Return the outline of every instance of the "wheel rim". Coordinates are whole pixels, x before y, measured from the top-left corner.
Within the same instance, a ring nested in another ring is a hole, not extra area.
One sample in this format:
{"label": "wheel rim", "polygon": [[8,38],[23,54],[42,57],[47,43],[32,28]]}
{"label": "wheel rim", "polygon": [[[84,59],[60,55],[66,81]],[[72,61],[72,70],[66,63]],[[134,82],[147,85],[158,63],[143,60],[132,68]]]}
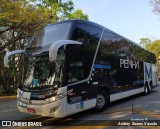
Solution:
{"label": "wheel rim", "polygon": [[96,104],[97,108],[102,108],[105,104],[105,97],[103,95],[99,94],[97,96],[97,100]]}

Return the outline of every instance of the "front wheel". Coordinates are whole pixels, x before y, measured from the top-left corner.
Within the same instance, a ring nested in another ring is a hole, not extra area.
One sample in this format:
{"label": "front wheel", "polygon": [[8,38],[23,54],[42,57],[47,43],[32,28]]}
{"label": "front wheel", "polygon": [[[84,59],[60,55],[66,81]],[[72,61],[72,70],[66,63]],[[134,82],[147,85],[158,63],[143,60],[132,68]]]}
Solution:
{"label": "front wheel", "polygon": [[109,95],[104,91],[102,90],[101,89],[97,95],[96,102],[96,107],[94,109],[95,112],[100,112],[105,110],[109,103]]}

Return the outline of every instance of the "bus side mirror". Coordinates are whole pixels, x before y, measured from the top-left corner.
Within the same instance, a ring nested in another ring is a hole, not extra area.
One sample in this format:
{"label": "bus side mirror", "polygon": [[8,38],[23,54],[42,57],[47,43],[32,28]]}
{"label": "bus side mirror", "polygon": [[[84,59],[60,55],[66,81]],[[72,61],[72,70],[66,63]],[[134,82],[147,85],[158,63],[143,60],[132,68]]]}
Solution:
{"label": "bus side mirror", "polygon": [[24,50],[17,50],[15,51],[7,52],[4,58],[4,65],[5,67],[9,67],[9,65],[10,59],[9,59],[11,55],[20,54],[21,53],[25,53],[26,55],[26,51]]}
{"label": "bus side mirror", "polygon": [[64,45],[70,45],[68,44],[72,45],[70,44],[75,44],[79,45],[83,43],[81,42],[70,40],[59,40],[55,42],[50,46],[49,51],[49,61],[52,62],[56,61],[57,59],[57,53],[59,48]]}

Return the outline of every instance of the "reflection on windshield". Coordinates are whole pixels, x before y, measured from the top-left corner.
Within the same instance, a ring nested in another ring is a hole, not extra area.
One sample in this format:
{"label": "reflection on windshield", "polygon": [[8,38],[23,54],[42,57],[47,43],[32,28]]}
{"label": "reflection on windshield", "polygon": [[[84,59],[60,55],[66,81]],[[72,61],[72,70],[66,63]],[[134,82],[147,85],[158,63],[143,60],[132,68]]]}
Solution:
{"label": "reflection on windshield", "polygon": [[63,40],[67,39],[68,34],[71,24],[71,22],[63,22],[65,23],[60,23],[52,24],[47,26],[35,33],[31,40],[30,41],[29,46],[28,44],[28,48],[33,48],[37,46],[43,45],[47,45],[59,40]]}
{"label": "reflection on windshield", "polygon": [[60,65],[58,65],[58,62],[56,66],[54,63],[50,63],[48,57],[48,55],[49,54],[35,57],[26,58],[25,64],[24,75],[24,85],[28,87],[36,87],[50,85],[54,85],[55,82],[60,81],[60,75],[59,73]]}

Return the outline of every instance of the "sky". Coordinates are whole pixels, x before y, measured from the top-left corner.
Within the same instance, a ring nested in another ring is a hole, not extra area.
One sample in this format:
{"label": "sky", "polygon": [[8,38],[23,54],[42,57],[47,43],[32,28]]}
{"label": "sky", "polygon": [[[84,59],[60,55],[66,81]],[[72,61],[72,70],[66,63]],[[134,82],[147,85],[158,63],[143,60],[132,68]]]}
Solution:
{"label": "sky", "polygon": [[104,26],[109,29],[133,41],[134,42],[138,43],[140,42],[140,38],[149,38],[152,40],[160,39],[160,15],[155,15],[152,11],[153,8],[150,3],[150,0],[72,0],[74,4],[75,9],[82,9],[84,14],[85,13],[89,16],[89,20],[97,23]]}

